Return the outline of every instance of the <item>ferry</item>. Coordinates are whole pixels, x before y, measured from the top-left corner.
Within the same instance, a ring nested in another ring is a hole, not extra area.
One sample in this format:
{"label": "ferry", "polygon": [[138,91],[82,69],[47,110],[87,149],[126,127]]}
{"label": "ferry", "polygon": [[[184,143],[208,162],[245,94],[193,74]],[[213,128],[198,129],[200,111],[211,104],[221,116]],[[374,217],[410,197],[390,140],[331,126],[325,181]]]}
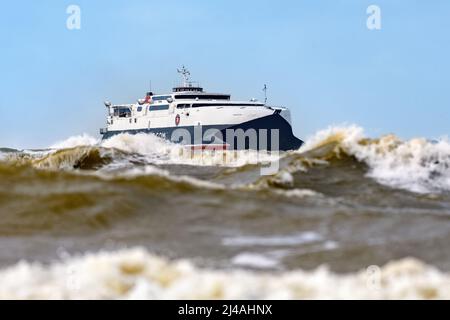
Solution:
{"label": "ferry", "polygon": [[184,66],[176,71],[181,74],[183,80],[182,84],[172,89],[172,93],[166,94],[156,94],[148,91],[145,98],[131,104],[113,104],[108,101],[104,103],[108,111],[106,127],[99,129],[103,139],[107,139],[115,135],[125,133],[131,134],[144,133],[154,134],[176,143],[181,143],[195,148],[206,149],[229,149],[233,150],[248,149],[279,151],[297,150],[301,147],[303,141],[295,137],[292,130],[290,112],[288,108],[267,105],[267,97],[264,103],[252,98],[248,101],[232,100],[229,94],[205,92],[196,82],[190,81],[190,73]]}

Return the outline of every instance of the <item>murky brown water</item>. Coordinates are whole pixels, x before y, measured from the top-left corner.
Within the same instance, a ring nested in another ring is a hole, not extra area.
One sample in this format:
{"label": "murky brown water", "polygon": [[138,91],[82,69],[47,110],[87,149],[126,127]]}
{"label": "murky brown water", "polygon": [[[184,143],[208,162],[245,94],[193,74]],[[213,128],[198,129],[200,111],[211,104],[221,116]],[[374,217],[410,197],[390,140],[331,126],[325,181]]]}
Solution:
{"label": "murky brown water", "polygon": [[[62,252],[79,253],[104,249],[113,251],[123,247],[144,246],[148,251],[172,258],[188,258],[201,266],[230,269],[234,267],[271,270],[312,269],[325,263],[338,272],[352,272],[373,265],[382,265],[389,261],[411,256],[446,270],[450,270],[450,194],[446,188],[449,154],[445,154],[442,146],[423,141],[423,158],[416,159],[415,148],[405,153],[402,166],[394,158],[382,167],[375,166],[388,157],[400,157],[399,151],[412,142],[400,142],[389,137],[375,140],[358,140],[358,146],[353,146],[345,135],[333,133],[306,146],[305,150],[281,155],[279,174],[272,176],[260,176],[261,163],[241,164],[232,166],[206,165],[184,158],[179,163],[121,147],[91,146],[67,148],[56,151],[27,152],[3,149],[0,167],[0,266],[8,266],[20,260],[51,262],[58,258]],[[420,165],[427,170],[428,176],[419,170]],[[400,172],[412,166],[411,171]]]}

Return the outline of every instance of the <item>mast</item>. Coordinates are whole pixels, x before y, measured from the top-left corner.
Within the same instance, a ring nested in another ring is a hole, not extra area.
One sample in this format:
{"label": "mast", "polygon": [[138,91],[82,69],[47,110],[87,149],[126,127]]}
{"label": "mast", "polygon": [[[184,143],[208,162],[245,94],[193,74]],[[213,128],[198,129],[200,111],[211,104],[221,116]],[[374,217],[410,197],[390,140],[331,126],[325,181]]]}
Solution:
{"label": "mast", "polygon": [[173,88],[173,92],[181,92],[185,91],[196,92],[203,92],[203,88],[200,87],[198,83],[190,80],[190,71],[188,71],[184,65],[183,65],[181,69],[177,69],[177,71],[181,76],[183,80],[183,82],[181,86]]}
{"label": "mast", "polygon": [[191,86],[190,77],[190,72],[186,69],[184,65],[183,65],[181,69],[177,69],[177,72],[180,73],[183,79],[183,87],[187,87]]}
{"label": "mast", "polygon": [[267,102],[267,86],[265,83],[263,88],[265,100],[264,101],[266,105]]}

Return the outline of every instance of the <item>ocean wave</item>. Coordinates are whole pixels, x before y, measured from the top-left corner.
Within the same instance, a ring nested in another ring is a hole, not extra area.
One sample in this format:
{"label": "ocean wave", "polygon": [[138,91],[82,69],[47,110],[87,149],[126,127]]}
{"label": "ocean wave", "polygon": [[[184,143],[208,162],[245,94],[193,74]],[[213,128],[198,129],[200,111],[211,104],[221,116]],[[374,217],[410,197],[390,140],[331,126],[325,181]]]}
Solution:
{"label": "ocean wave", "polygon": [[4,148],[0,147],[0,154],[5,153],[10,153],[19,152],[19,150],[11,148]]}
{"label": "ocean wave", "polygon": [[161,169],[157,167],[149,165],[133,168],[122,171],[117,174],[113,176],[107,174],[102,176],[108,179],[112,178],[116,180],[119,178],[127,179],[129,180],[137,178],[153,176],[157,176],[175,184],[186,184],[196,188],[205,189],[218,190],[222,190],[226,189],[226,186],[222,184],[199,179],[186,175],[173,175],[167,170]]}
{"label": "ocean wave", "polygon": [[260,152],[252,150],[232,151],[207,150],[199,151],[194,151],[190,148],[182,145],[173,143],[156,135],[142,133],[133,135],[124,133],[112,137],[106,140],[100,140],[85,134],[68,138],[49,147],[51,149],[65,149],[77,147],[95,146],[110,149],[114,149],[126,152],[130,154],[137,154],[145,156],[147,162],[157,164],[177,164],[211,166],[240,167],[249,164],[256,164],[266,162],[275,161],[279,159],[279,153]]}
{"label": "ocean wave", "polygon": [[[206,214],[208,210],[197,198],[202,196],[214,199],[227,199],[227,194],[222,185],[189,177],[173,177],[165,174],[156,168],[154,172],[148,175],[128,176],[109,176],[102,177],[98,174],[75,174],[68,172],[42,171],[25,166],[13,167],[0,164],[0,187],[0,195],[2,222],[0,226],[0,236],[20,238],[29,235],[44,237],[49,234],[57,236],[84,234],[90,236],[103,234],[108,229],[121,229],[124,223],[131,226],[124,234],[129,235],[141,228],[143,221],[150,221],[166,211],[172,219],[185,212],[186,207]],[[186,206],[177,204],[181,198],[186,202]],[[153,224],[147,229],[152,232]]]}
{"label": "ocean wave", "polygon": [[[85,134],[68,138],[53,145],[47,151],[29,152],[5,150],[0,153],[0,160],[4,161],[9,159],[32,160],[32,164],[41,169],[78,169],[97,170],[101,169],[103,173],[110,171],[114,173],[121,169],[131,173],[134,165],[182,165],[242,168],[231,175],[242,175],[247,171],[254,170],[260,177],[260,169],[269,163],[277,161],[281,163],[279,172],[271,177],[262,177],[258,183],[270,188],[291,189],[295,187],[295,180],[292,175],[299,171],[305,171],[312,166],[333,165],[333,161],[348,156],[366,166],[366,175],[383,185],[419,193],[438,193],[450,190],[450,142],[446,138],[434,141],[422,138],[402,140],[392,134],[373,139],[366,136],[362,127],[354,126],[335,126],[318,132],[306,140],[305,146],[296,151],[281,154],[249,150],[235,151],[209,151],[193,152],[190,148],[172,143],[155,135],[143,134],[121,134],[104,141],[102,141]],[[248,183],[253,183],[258,179],[254,178]],[[144,170],[139,169],[137,171],[146,174]]]}
{"label": "ocean wave", "polygon": [[149,162],[155,162],[159,161],[167,164],[170,160],[181,152],[181,145],[174,144],[164,139],[152,134],[147,134],[141,133],[136,135],[124,134],[119,134],[101,142],[100,145],[105,148],[116,149],[132,154],[137,154],[144,155]]}
{"label": "ocean wave", "polygon": [[61,149],[46,155],[42,157],[38,157],[32,160],[33,167],[34,166],[41,169],[50,169],[54,170],[73,169],[95,170],[115,160],[124,155],[114,150],[109,150],[92,147],[80,147],[76,147],[65,149]]}
{"label": "ocean wave", "polygon": [[321,235],[315,232],[310,231],[300,233],[291,235],[284,235],[261,237],[263,236],[245,236],[231,237],[223,239],[222,243],[226,246],[292,246],[315,242],[322,240]]}
{"label": "ocean wave", "polygon": [[73,148],[81,146],[94,146],[99,144],[100,140],[89,135],[85,133],[84,134],[73,136],[61,141],[55,143],[48,148],[51,149],[66,149]]}
{"label": "ocean wave", "polygon": [[355,126],[348,126],[344,127],[333,127],[320,131],[308,140],[303,148],[298,151],[301,156],[316,157],[325,159],[334,158],[339,158],[346,155],[351,156],[368,166],[367,176],[372,178],[380,183],[391,187],[403,189],[419,193],[430,193],[450,190],[450,142],[445,138],[433,141],[422,138],[407,140],[402,140],[394,135],[388,135],[375,139],[368,138],[361,127]]}
{"label": "ocean wave", "polygon": [[[70,257],[49,265],[43,265],[38,263],[22,262],[0,271],[0,299],[7,299],[450,299],[450,275],[414,259],[410,258],[389,263],[381,268],[374,266],[362,271],[345,275],[333,273],[323,266],[311,271],[295,270],[286,272],[261,272],[237,270],[214,270],[199,268],[187,260],[171,261],[159,256],[154,255],[141,248],[135,248],[109,252],[89,253],[82,256]],[[247,255],[241,257],[235,261],[245,264],[256,259],[261,263],[270,264],[269,260]]]}

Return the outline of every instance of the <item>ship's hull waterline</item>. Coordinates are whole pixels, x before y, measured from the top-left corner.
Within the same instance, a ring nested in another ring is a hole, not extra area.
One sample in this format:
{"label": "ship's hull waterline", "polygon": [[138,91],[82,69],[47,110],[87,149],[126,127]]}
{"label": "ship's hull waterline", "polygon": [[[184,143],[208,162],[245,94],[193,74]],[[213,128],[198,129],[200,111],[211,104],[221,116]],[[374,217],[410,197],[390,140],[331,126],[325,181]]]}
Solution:
{"label": "ship's hull waterline", "polygon": [[[131,134],[146,133],[158,135],[174,142],[179,142],[190,145],[215,145],[213,146],[224,145],[228,149],[236,150],[247,149],[278,151],[287,151],[299,149],[304,142],[293,135],[291,124],[278,113],[274,114],[238,124],[220,125],[188,126],[182,126],[155,128],[150,128],[110,131],[106,132],[103,136],[103,140],[108,139],[115,135],[126,133]],[[207,132],[215,132],[211,130],[217,131],[216,138],[208,136]],[[184,132],[188,133],[182,138],[175,138],[179,132]],[[251,142],[250,134],[256,134],[255,139]]]}

